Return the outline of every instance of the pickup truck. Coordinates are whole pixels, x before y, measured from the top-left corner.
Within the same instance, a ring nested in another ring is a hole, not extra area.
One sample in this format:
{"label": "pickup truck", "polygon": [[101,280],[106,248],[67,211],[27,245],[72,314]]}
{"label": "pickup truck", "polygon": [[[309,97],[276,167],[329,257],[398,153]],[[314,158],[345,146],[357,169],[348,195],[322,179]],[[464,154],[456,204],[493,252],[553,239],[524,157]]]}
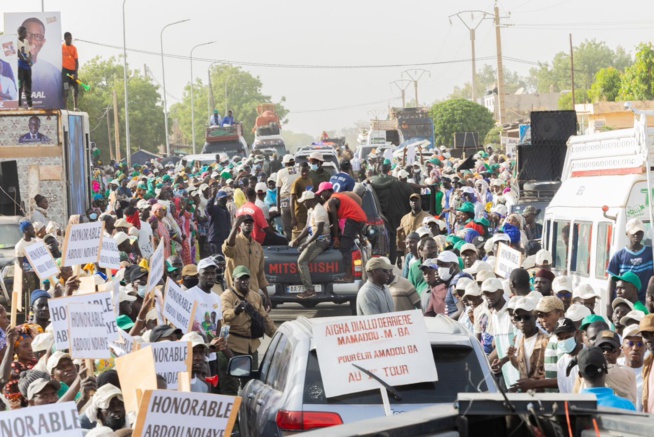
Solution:
{"label": "pickup truck", "polygon": [[280,303],[293,302],[302,304],[305,308],[314,308],[319,302],[349,303],[354,315],[356,312],[356,299],[358,291],[366,280],[364,267],[370,256],[371,251],[369,243],[357,240],[352,252],[353,282],[341,282],[345,275],[342,253],[337,249],[329,248],[320,254],[310,265],[311,276],[317,295],[310,299],[301,299],[297,296],[304,291],[301,282],[297,262],[299,255],[298,249],[285,246],[272,246],[264,247],[265,274],[270,284],[267,289],[273,309]]}

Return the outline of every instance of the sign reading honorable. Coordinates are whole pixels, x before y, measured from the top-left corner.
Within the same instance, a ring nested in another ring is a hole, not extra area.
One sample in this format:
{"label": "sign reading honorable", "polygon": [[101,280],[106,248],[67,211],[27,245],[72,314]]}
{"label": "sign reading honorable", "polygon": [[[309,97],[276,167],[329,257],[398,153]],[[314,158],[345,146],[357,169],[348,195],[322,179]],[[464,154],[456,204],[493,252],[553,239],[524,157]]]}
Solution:
{"label": "sign reading honorable", "polygon": [[193,300],[193,295],[186,293],[172,280],[168,277],[167,284],[167,289],[164,304],[163,316],[177,328],[181,329],[185,333],[192,330],[193,324],[198,302]]}
{"label": "sign reading honorable", "polygon": [[437,381],[438,377],[423,315],[419,310],[414,310],[371,316],[364,316],[341,322],[328,322],[316,324],[313,330],[315,343],[326,396],[331,397],[381,388],[380,383],[357,369],[353,364],[371,372],[391,386],[397,386],[416,383]]}
{"label": "sign reading honorable", "polygon": [[46,280],[60,273],[60,271],[52,255],[43,242],[38,241],[33,244],[24,248],[27,258],[37,274],[42,281]]}
{"label": "sign reading honorable", "polygon": [[163,277],[165,260],[164,257],[164,253],[163,238],[152,256],[149,261],[149,270],[148,281],[146,291],[148,292],[152,291]]}
{"label": "sign reading honorable", "polygon": [[495,261],[494,272],[496,274],[502,278],[508,278],[511,272],[515,269],[521,267],[522,263],[522,254],[517,250],[504,243],[499,243]]}
{"label": "sign reading honorable", "polygon": [[3,412],[0,416],[0,436],[25,436],[36,437],[40,436],[57,437],[81,437],[83,434],[78,415],[76,404],[73,402],[65,402],[19,409],[10,411]]}
{"label": "sign reading honorable", "polygon": [[109,342],[107,338],[107,330],[104,318],[104,309],[101,305],[95,304],[77,304],[69,304],[67,308],[68,316],[68,333],[70,348],[70,354],[73,359],[110,359]]}
{"label": "sign reading honorable", "polygon": [[120,252],[117,245],[115,240],[111,237],[103,236],[102,241],[102,245],[100,253],[99,267],[104,268],[116,270],[121,268],[120,263]]}
{"label": "sign reading honorable", "polygon": [[66,235],[62,252],[62,266],[73,266],[99,262],[104,228],[104,222],[94,222],[90,223],[78,224],[67,226]]}
{"label": "sign reading honorable", "polygon": [[178,378],[179,372],[192,372],[192,360],[193,356],[191,342],[174,341],[176,342],[160,342],[140,345],[140,349],[150,346],[154,357],[156,373],[165,378],[168,390],[177,390],[178,386]]}
{"label": "sign reading honorable", "polygon": [[230,436],[240,407],[241,398],[222,395],[185,392],[176,392],[168,390],[146,390],[142,399],[136,421],[133,435],[144,436]]}

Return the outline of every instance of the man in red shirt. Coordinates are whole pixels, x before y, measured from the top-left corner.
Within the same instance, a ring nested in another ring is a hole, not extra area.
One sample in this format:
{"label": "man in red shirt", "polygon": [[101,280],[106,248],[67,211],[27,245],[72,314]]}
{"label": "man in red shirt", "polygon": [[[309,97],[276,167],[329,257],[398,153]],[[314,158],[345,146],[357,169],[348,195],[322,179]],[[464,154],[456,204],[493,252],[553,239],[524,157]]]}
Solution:
{"label": "man in red shirt", "polygon": [[74,100],[74,110],[78,110],[78,83],[77,85],[79,63],[77,49],[72,43],[72,34],[67,31],[64,35],[65,44],[62,47],[62,81],[64,89],[64,108],[67,108],[68,92],[71,86],[74,90],[73,98]]}
{"label": "man in red shirt", "polygon": [[351,252],[354,245],[354,241],[359,235],[363,227],[367,221],[367,217],[361,206],[351,197],[346,193],[335,193],[331,182],[322,182],[316,194],[321,196],[325,202],[325,207],[330,216],[330,220],[332,223],[332,232],[334,248],[339,248],[342,252],[346,275],[343,281],[349,282],[353,281],[352,260],[352,256]]}
{"label": "man in red shirt", "polygon": [[253,187],[248,187],[245,192],[247,202],[240,207],[237,211],[236,216],[249,215],[253,217],[254,221],[254,225],[252,235],[255,241],[256,241],[262,246],[288,245],[288,241],[286,238],[276,233],[269,225],[262,210],[255,204],[256,200],[256,192]]}

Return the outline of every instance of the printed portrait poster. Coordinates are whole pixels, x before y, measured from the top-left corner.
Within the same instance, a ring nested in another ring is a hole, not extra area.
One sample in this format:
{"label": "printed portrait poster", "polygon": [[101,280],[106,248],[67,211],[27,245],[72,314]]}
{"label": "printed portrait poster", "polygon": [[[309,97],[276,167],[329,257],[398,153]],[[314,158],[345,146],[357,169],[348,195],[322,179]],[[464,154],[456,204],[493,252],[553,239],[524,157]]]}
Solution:
{"label": "printed portrait poster", "polygon": [[15,109],[18,105],[18,81],[17,64],[16,37],[13,35],[0,35],[0,109]]}
{"label": "printed portrait poster", "polygon": [[[8,115],[0,118],[0,146],[28,146],[57,145],[59,141],[58,126],[58,117],[53,115],[38,114],[40,115]],[[0,150],[0,157],[2,153]]]}
{"label": "printed portrait poster", "polygon": [[[22,24],[27,30],[27,37],[30,47],[33,61],[32,70],[32,93],[33,107],[43,109],[61,109],[63,97],[62,72],[62,51],[61,47],[63,37],[59,12],[27,12],[25,13],[4,13],[5,34],[14,36],[17,41],[17,30]],[[17,58],[14,68],[17,73]]]}

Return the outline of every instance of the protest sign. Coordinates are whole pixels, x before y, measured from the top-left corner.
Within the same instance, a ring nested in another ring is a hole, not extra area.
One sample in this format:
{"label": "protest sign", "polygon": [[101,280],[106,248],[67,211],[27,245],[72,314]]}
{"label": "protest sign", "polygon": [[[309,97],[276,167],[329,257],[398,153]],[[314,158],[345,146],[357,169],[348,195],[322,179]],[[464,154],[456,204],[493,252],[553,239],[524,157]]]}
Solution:
{"label": "protest sign", "polygon": [[98,263],[100,256],[100,251],[104,228],[104,221],[70,225],[67,228],[62,253],[62,266],[72,266],[81,265],[89,263]]}
{"label": "protest sign", "polygon": [[157,286],[159,282],[162,278],[164,273],[164,263],[165,265],[164,253],[163,238],[152,256],[149,261],[149,270],[148,281],[146,290],[149,292],[153,290]]}
{"label": "protest sign", "polygon": [[197,308],[198,302],[194,300],[194,296],[185,292],[172,280],[168,277],[167,282],[167,291],[165,297],[163,315],[167,320],[184,333],[188,332],[192,330],[194,316]]}
{"label": "protest sign", "polygon": [[117,318],[120,314],[119,315],[120,295],[120,281],[117,279],[113,279],[115,280],[111,283],[112,301],[113,305],[116,316]]}
{"label": "protest sign", "polygon": [[77,407],[74,402],[64,402],[18,409],[9,411],[4,411],[0,416],[0,436],[4,437],[19,436],[25,436],[36,437],[40,436],[55,437],[81,437],[84,435],[79,420]]}
{"label": "protest sign", "polygon": [[160,342],[141,345],[141,348],[150,346],[154,357],[156,373],[164,377],[169,390],[176,390],[178,387],[178,376],[179,372],[186,372],[191,373],[192,369],[192,347],[190,342],[174,341],[176,342]]}
{"label": "protest sign", "polygon": [[77,303],[67,305],[68,335],[70,347],[69,352],[73,359],[107,359],[111,358],[107,336],[107,329],[104,318],[104,309],[102,305],[96,304],[83,304]]}
{"label": "protest sign", "polygon": [[157,389],[157,383],[154,358],[152,350],[149,346],[139,350],[117,358],[115,360],[115,367],[119,378],[125,405],[126,412],[135,412],[138,410],[139,402],[137,391],[153,390]]}
{"label": "protest sign", "polygon": [[100,258],[99,265],[101,268],[117,270],[120,269],[120,252],[117,245],[115,240],[111,237],[104,236],[102,240],[102,246],[100,252]]}
{"label": "protest sign", "polygon": [[121,330],[120,329],[119,334],[120,338],[116,341],[108,343],[113,350],[116,356],[119,357],[131,353],[134,349],[134,338],[129,334]]}
{"label": "protest sign", "polygon": [[357,369],[354,364],[371,372],[392,386],[397,386],[415,383],[437,381],[438,377],[423,315],[419,310],[415,310],[370,316],[362,316],[346,321],[318,323],[313,328],[314,338],[326,396],[331,397],[380,388],[380,383]]}
{"label": "protest sign", "polygon": [[73,304],[83,304],[90,305],[97,304],[103,307],[104,322],[106,327],[106,332],[105,336],[108,341],[116,341],[118,338],[118,328],[116,324],[116,316],[113,308],[111,291],[103,292],[52,299],[48,300],[51,317],[51,322],[54,329],[56,349],[60,350],[69,348],[68,321],[68,315],[67,306]]}
{"label": "protest sign", "polygon": [[30,245],[24,247],[26,257],[41,281],[44,281],[60,273],[60,270],[50,252],[43,242],[38,241]]}
{"label": "protest sign", "polygon": [[169,436],[230,436],[240,407],[241,398],[222,395],[203,393],[177,392],[162,390],[149,390],[144,393],[140,406],[133,435],[144,436],[164,435]]}
{"label": "protest sign", "polygon": [[508,245],[503,243],[499,243],[497,251],[494,269],[494,273],[501,278],[508,278],[511,272],[515,269],[521,267],[522,261],[522,255],[520,251],[512,248]]}

